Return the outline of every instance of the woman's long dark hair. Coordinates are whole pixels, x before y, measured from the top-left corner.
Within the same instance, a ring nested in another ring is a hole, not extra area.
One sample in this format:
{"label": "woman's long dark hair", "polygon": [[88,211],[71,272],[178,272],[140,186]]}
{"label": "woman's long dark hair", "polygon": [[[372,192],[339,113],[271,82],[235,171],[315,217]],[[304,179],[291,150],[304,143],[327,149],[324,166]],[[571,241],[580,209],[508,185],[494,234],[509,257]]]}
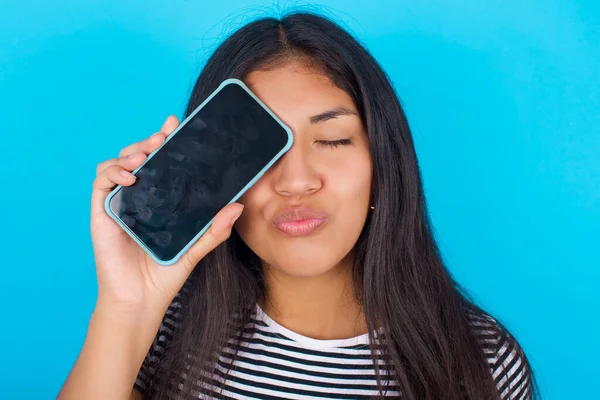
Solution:
{"label": "woman's long dark hair", "polygon": [[[382,348],[402,397],[409,400],[440,399],[451,400],[500,398],[481,344],[474,333],[470,318],[487,316],[453,279],[444,265],[433,235],[424,196],[419,166],[407,120],[388,77],[364,47],[342,28],[327,18],[311,13],[291,13],[281,19],[265,18],[247,24],[225,40],[208,60],[195,85],[187,109],[188,116],[225,78],[243,79],[252,71],[280,66],[292,60],[301,60],[327,74],[334,83],[350,95],[358,108],[369,138],[373,167],[372,211],[356,244],[354,280],[357,301],[363,307],[370,333],[380,328],[384,333],[382,343],[372,336],[372,352],[375,361],[375,348]],[[236,336],[248,322],[255,304],[266,293],[260,261],[235,232],[230,238],[201,261],[182,290],[181,322],[158,365],[151,389],[151,398],[164,398],[181,384],[179,392],[193,393],[202,390],[198,383],[219,386],[219,382],[212,379],[212,373],[223,374],[214,366],[220,350],[225,344],[236,349]],[[498,321],[496,337],[511,338],[510,333]],[[377,369],[378,385],[383,396],[387,383]],[[519,348],[525,371],[531,372],[526,357]]]}

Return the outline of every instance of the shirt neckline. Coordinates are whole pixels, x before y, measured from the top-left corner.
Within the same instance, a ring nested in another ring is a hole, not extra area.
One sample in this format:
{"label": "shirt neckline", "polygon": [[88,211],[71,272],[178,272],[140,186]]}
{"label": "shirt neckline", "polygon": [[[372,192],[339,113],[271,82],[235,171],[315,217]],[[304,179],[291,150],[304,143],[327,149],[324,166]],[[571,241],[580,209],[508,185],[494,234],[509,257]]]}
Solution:
{"label": "shirt neckline", "polygon": [[332,339],[328,340],[316,339],[305,336],[288,329],[278,323],[267,315],[257,303],[256,308],[257,319],[265,323],[270,330],[307,347],[323,349],[326,348],[335,348],[356,346],[369,344],[369,334],[367,333],[353,337],[344,339]]}

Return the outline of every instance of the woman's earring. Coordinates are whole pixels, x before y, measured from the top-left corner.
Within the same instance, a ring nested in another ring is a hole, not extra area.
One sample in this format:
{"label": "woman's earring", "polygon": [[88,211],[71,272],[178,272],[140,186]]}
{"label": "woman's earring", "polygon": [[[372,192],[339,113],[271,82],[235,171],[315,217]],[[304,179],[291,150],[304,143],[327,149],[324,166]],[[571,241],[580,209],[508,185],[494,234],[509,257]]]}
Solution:
{"label": "woman's earring", "polygon": [[375,208],[374,206],[370,206],[370,207],[373,211]]}

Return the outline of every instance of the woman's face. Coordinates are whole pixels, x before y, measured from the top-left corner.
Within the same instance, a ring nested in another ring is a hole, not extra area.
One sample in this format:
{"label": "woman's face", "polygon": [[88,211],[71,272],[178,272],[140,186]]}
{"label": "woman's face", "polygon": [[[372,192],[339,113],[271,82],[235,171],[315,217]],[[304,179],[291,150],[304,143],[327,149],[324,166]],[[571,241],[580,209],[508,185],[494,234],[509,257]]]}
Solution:
{"label": "woman's face", "polygon": [[348,266],[351,259],[351,252],[364,225],[370,206],[372,167],[366,133],[353,100],[347,93],[335,86],[327,76],[308,69],[299,64],[293,63],[284,67],[250,73],[245,80],[249,88],[293,131],[294,143],[290,150],[239,200],[246,208],[234,227],[245,242],[263,261],[266,266],[292,276],[304,277],[317,276],[338,267]]}

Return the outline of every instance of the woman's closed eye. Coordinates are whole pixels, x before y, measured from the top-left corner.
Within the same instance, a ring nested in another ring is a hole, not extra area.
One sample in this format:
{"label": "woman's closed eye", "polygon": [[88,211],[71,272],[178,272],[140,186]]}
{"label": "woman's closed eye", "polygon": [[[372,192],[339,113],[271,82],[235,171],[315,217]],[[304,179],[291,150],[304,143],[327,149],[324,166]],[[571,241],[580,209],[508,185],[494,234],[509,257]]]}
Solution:
{"label": "woman's closed eye", "polygon": [[316,142],[319,146],[323,146],[327,147],[336,148],[339,146],[345,146],[352,145],[352,141],[351,138],[345,138],[347,139],[342,139],[330,141],[322,140],[317,140]]}

